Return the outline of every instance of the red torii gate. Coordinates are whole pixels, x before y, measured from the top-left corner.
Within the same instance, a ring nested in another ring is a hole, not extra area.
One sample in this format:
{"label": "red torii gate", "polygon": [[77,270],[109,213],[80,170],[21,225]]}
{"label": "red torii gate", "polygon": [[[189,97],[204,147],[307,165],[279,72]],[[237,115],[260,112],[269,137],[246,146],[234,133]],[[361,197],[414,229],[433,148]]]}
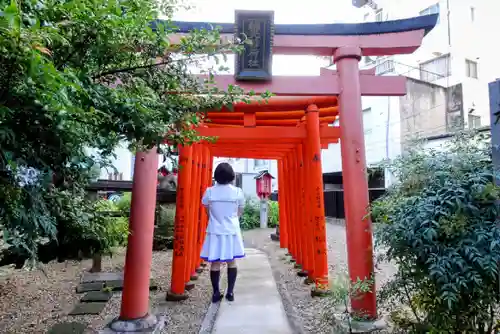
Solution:
{"label": "red torii gate", "polygon": [[[280,204],[280,223],[284,223],[286,236],[281,242],[304,267],[314,273],[314,279],[319,287],[327,281],[327,271],[321,172],[321,146],[340,140],[341,146],[349,273],[352,281],[373,277],[373,260],[371,222],[366,215],[369,202],[366,169],[361,96],[405,96],[405,77],[377,77],[373,71],[360,71],[358,65],[362,56],[373,56],[411,53],[419,47],[423,38],[436,24],[437,14],[410,19],[349,25],[343,24],[317,25],[276,25],[272,53],[279,54],[333,56],[338,71],[322,69],[320,77],[287,77],[273,76],[271,81],[246,83],[237,82],[233,76],[225,75],[217,76],[217,85],[224,90],[230,84],[260,93],[270,91],[276,95],[268,104],[255,102],[236,105],[234,115],[225,111],[208,113],[215,121],[197,129],[200,135],[220,137],[216,144],[200,143],[180,148],[179,162],[182,167],[179,174],[171,289],[166,299],[177,300],[186,299],[185,289],[192,289],[201,263],[199,255],[207,219],[199,204],[202,192],[211,182],[213,156],[218,155],[279,159],[279,189],[288,189],[292,184],[285,171],[301,172],[299,158],[308,156],[311,160],[304,165],[312,174],[317,207],[309,218],[318,220],[314,225],[307,225],[307,217],[303,216],[305,225],[314,228],[311,235],[320,246],[311,261],[311,253],[301,253],[302,246],[310,249],[311,238],[300,237],[301,233],[307,236],[308,231],[299,225],[289,225],[294,205],[302,204],[285,195],[284,207]],[[155,150],[137,153],[134,175],[129,239],[126,259],[121,314],[109,327],[119,331],[155,327],[161,323],[158,318],[149,314],[149,285],[155,208],[157,155]],[[352,301],[353,311],[373,319],[377,316],[375,286],[371,291]],[[177,22],[180,33],[172,42],[178,42],[183,34],[193,29],[220,26],[223,34],[232,35],[234,28],[232,24],[217,24]],[[333,122],[338,112],[341,127],[321,126]],[[242,152],[244,141],[252,139],[246,153]],[[305,185],[303,179],[296,190]],[[261,151],[271,148],[272,152],[267,153]]]}

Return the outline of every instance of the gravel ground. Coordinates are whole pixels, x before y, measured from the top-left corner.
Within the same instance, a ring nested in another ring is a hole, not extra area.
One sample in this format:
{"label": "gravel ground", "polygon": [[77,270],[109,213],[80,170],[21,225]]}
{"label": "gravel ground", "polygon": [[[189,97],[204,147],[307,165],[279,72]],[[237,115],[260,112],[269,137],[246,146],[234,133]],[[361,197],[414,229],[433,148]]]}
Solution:
{"label": "gravel ground", "polygon": [[[331,316],[332,304],[328,298],[314,298],[310,297],[311,286],[303,285],[303,278],[299,278],[296,274],[297,270],[293,269],[293,265],[284,261],[286,252],[279,248],[279,243],[271,241],[269,236],[273,229],[258,229],[244,232],[245,243],[249,247],[255,247],[264,250],[269,256],[279,288],[287,298],[283,298],[285,307],[289,316],[296,327],[302,327],[302,331],[298,328],[297,333],[332,334]],[[329,220],[327,227],[328,254],[330,278],[333,278],[347,271],[347,259],[345,229],[342,221]],[[379,264],[376,276],[377,286],[387,280],[395,272],[395,268],[389,264]]]}
{"label": "gravel ground", "polygon": [[[0,268],[0,333],[46,333],[49,328],[57,323],[69,321],[87,323],[90,329],[97,330],[102,329],[108,322],[119,314],[120,309],[121,293],[116,293],[99,316],[66,316],[82,295],[75,294],[75,289],[79,282],[82,273],[91,267],[91,259],[80,262],[70,261],[62,263],[53,262],[42,266],[43,270],[28,271],[22,270],[14,270],[6,267]],[[158,284],[159,290],[151,293],[151,309],[167,314],[167,325],[162,333],[197,333],[200,327],[209,304],[211,295],[209,279],[206,273],[201,274],[196,284],[196,288],[190,292],[190,300],[176,303],[164,301],[165,295],[170,285],[171,261],[171,252],[154,252],[151,276]],[[103,259],[103,271],[122,271],[125,255],[123,250],[121,250],[111,258]]]}
{"label": "gravel ground", "polygon": [[[119,313],[121,294],[116,293],[99,316],[66,316],[82,295],[75,294],[75,289],[79,282],[81,274],[91,266],[90,259],[81,262],[69,261],[62,263],[53,262],[42,266],[43,270],[25,271],[0,266],[0,333],[47,333],[48,329],[56,323],[70,321],[86,323],[90,329],[97,330],[102,328]],[[303,279],[298,277],[291,264],[285,262],[285,252],[279,248],[279,243],[271,241],[269,235],[275,230],[269,229],[258,229],[244,232],[245,245],[267,251],[287,311],[298,333],[330,334],[332,330],[331,321],[323,310],[332,311],[328,298],[310,298],[310,286],[303,285]],[[209,278],[206,272],[201,274],[187,301],[174,303],[164,301],[165,294],[170,284],[171,252],[154,252],[151,275],[159,287],[158,291],[151,292],[151,306],[153,310],[167,315],[167,325],[162,334],[197,333],[210,303],[211,290]],[[346,271],[345,229],[341,222],[330,221],[327,229],[330,278]],[[122,271],[124,262],[125,252],[121,250],[111,258],[103,259],[103,271]],[[380,266],[377,275],[377,283],[385,281],[395,271],[392,266],[385,264]]]}

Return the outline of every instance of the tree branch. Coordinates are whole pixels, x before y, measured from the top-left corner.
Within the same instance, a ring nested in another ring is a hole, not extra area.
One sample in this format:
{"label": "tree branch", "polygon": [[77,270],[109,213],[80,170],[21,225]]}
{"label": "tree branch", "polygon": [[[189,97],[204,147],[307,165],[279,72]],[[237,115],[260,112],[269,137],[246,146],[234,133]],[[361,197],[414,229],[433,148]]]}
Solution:
{"label": "tree branch", "polygon": [[418,315],[417,311],[411,299],[410,294],[407,287],[406,283],[407,282],[403,283],[403,287],[405,291],[406,296],[408,300],[408,303],[416,319],[419,323],[422,323],[422,321]]}
{"label": "tree branch", "polygon": [[[94,80],[104,76],[128,72],[132,72],[136,70],[141,69],[153,68],[157,66],[165,65],[181,61],[185,61],[194,58],[191,56],[187,56],[189,57],[185,57],[177,59],[170,59],[167,61],[152,64],[137,66],[130,67],[115,69],[111,70],[102,72],[91,77],[94,79]],[[204,57],[208,57],[215,54],[217,52],[222,52],[223,48],[214,51],[212,50],[210,54],[204,55],[197,55],[201,59]]]}
{"label": "tree branch", "polygon": [[115,69],[107,71],[102,72],[92,77],[93,79],[97,79],[104,76],[110,75],[127,72],[131,72],[139,69],[143,69],[152,68],[158,66],[169,64],[173,61],[171,60],[167,61],[165,61],[157,63],[145,65],[130,67]]}
{"label": "tree branch", "polygon": [[59,70],[72,58],[80,51],[82,51],[82,48],[90,44],[91,40],[94,39],[95,36],[88,34],[82,41],[78,43],[74,46],[74,50],[68,54],[66,58],[58,65],[56,67],[57,70]]}

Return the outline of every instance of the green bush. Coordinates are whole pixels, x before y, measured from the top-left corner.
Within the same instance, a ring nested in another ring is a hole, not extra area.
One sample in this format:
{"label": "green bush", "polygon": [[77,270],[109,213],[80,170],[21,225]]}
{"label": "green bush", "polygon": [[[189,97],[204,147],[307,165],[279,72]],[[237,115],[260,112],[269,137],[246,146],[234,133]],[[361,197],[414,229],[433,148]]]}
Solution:
{"label": "green bush", "polygon": [[384,250],[384,258],[396,264],[397,272],[392,280],[381,290],[380,299],[386,305],[399,305],[391,309],[397,322],[411,332],[421,331],[433,333],[491,333],[496,331],[495,327],[498,319],[500,243],[499,208],[495,202],[500,198],[500,191],[492,182],[494,177],[489,140],[483,135],[465,133],[457,135],[444,151],[425,150],[419,145],[410,148],[406,154],[388,166],[400,182],[388,190],[387,194],[373,203],[371,214],[376,225],[375,232],[376,245]]}
{"label": "green bush", "polygon": [[105,212],[114,212],[119,211],[117,207],[112,201],[106,200],[100,200],[95,203],[97,213],[88,229],[83,229],[83,238],[97,241],[99,248],[99,253],[104,254],[112,254],[114,248],[126,245],[129,231],[129,221],[127,216],[115,217],[111,217]]}
{"label": "green bush", "polygon": [[243,212],[240,218],[240,225],[242,230],[248,230],[260,227],[260,216],[259,203],[252,199],[247,198],[245,202],[245,206],[244,207]]}
{"label": "green bush", "polygon": [[[260,227],[260,202],[253,199],[246,199],[246,200],[242,216],[240,218],[240,225],[243,230],[248,230]],[[273,228],[277,226],[279,219],[279,210],[277,202],[269,201],[268,220],[268,227]]]}
{"label": "green bush", "polygon": [[124,193],[120,199],[116,202],[116,208],[125,215],[129,215],[130,214],[131,202],[131,197],[132,193],[130,192],[126,192],[128,193]]}
{"label": "green bush", "polygon": [[116,247],[120,247],[126,245],[129,231],[128,220],[127,216],[114,217],[110,216],[108,212],[118,212],[116,205],[112,201],[106,200],[98,200],[92,204],[94,208],[94,215],[88,220],[81,220],[76,223],[70,224],[65,229],[66,233],[63,240],[58,240],[68,247],[78,251],[86,257],[96,254],[111,255]]}
{"label": "green bush", "polygon": [[268,226],[271,228],[275,228],[279,223],[279,206],[277,201],[269,201],[268,220]]}
{"label": "green bush", "polygon": [[157,205],[156,211],[155,228],[154,235],[153,250],[158,251],[169,249],[173,249],[174,234],[175,212],[175,204],[173,205]]}
{"label": "green bush", "polygon": [[[175,204],[171,204],[161,205],[157,204],[155,212],[155,225],[153,246],[153,250],[158,251],[173,248],[175,213]],[[124,214],[129,215],[131,206],[131,193],[125,193],[116,204],[117,209]]]}

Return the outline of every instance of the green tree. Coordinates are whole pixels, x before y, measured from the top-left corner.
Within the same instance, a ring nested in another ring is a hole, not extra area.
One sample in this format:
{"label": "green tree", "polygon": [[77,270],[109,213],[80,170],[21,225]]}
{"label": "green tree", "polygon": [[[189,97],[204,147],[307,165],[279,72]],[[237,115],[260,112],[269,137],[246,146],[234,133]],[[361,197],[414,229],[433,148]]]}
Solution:
{"label": "green tree", "polygon": [[175,30],[170,18],[179,5],[177,0],[149,1],[145,0],[0,0],[0,188],[0,222],[6,241],[34,256],[39,238],[62,239],[65,226],[77,224],[87,226],[95,220],[93,207],[84,197],[83,189],[96,165],[105,166],[118,142],[130,142],[133,149],[158,146],[166,139],[175,144],[200,140],[191,128],[200,122],[200,112],[221,107],[248,98],[238,87],[228,87],[226,92],[214,88],[212,75],[216,69],[208,69],[210,80],[201,82],[189,73],[189,68],[205,57],[215,57],[229,50],[238,51],[239,45],[232,43],[222,43],[218,29],[194,31],[184,37],[178,45],[171,45],[170,38]]}
{"label": "green tree", "polygon": [[447,333],[493,333],[498,317],[498,302],[500,247],[499,206],[500,190],[492,181],[497,175],[492,166],[490,141],[488,136],[472,133],[463,133],[455,136],[444,150],[425,150],[419,145],[410,148],[408,152],[389,166],[400,181],[372,205],[372,216],[375,223],[376,245],[385,250],[385,259],[394,262],[398,269],[394,278],[382,289],[381,298],[387,305],[398,306],[398,323],[416,332]]}

